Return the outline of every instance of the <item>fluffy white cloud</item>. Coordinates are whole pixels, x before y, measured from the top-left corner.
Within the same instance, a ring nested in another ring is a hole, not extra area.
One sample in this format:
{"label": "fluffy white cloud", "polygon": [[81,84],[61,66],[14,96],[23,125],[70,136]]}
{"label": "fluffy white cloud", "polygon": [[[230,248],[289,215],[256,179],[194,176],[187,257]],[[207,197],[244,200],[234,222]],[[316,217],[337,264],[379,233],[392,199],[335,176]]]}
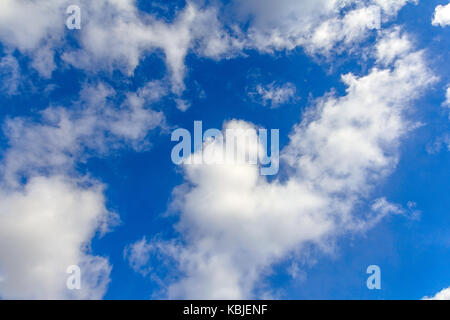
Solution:
{"label": "fluffy white cloud", "polygon": [[435,296],[431,297],[424,297],[423,300],[450,300],[450,288],[446,288],[448,289],[444,289],[436,294]]}
{"label": "fluffy white cloud", "polygon": [[[83,160],[91,154],[99,155],[126,144],[138,149],[145,147],[145,138],[149,130],[164,125],[164,116],[159,112],[154,111],[149,107],[167,93],[167,89],[159,82],[150,82],[136,92],[128,92],[124,101],[117,107],[113,101],[116,93],[106,85],[86,86],[80,95],[80,100],[70,108],[50,107],[43,111],[41,123],[21,118],[8,119],[4,129],[9,139],[9,147],[2,156],[0,192],[0,286],[0,298],[13,299],[101,299],[107,288],[111,266],[106,258],[92,255],[90,251],[90,242],[96,234],[104,235],[118,220],[118,216],[106,209],[103,193],[104,186],[86,177],[79,177],[74,170],[74,164]],[[67,290],[67,267],[77,264],[81,269],[81,290]]]}
{"label": "fluffy white cloud", "polygon": [[275,2],[268,0],[235,0],[234,4],[243,19],[251,18],[246,45],[264,51],[281,50],[285,49],[289,50],[299,46],[304,47],[308,53],[328,54],[335,49],[351,48],[350,45],[363,39],[374,30],[380,28],[382,23],[392,18],[407,3],[417,1],[399,0],[377,0],[367,1],[345,0],[283,0]]}
{"label": "fluffy white cloud", "polygon": [[103,0],[94,2],[90,1],[83,4],[89,18],[83,26],[81,32],[81,50],[64,54],[62,58],[78,67],[90,69],[103,66],[111,69],[124,66],[126,71],[130,74],[134,71],[144,53],[157,49],[162,49],[165,55],[165,60],[169,70],[172,83],[172,88],[175,93],[181,93],[184,89],[184,79],[186,71],[184,60],[189,50],[195,50],[200,54],[211,57],[218,57],[227,50],[227,36],[221,29],[216,10],[212,8],[202,9],[189,2],[171,24],[150,16],[140,18],[145,14],[139,13],[133,1],[120,2]]}
{"label": "fluffy white cloud", "polygon": [[410,40],[406,34],[402,34],[400,28],[396,27],[395,28],[388,30],[384,32],[384,37],[377,43],[376,48],[376,58],[378,63],[385,65],[392,63],[399,55],[402,55],[411,50],[411,44]]}
{"label": "fluffy white cloud", "polygon": [[256,90],[251,92],[248,94],[256,100],[256,101],[261,103],[265,106],[269,105],[271,108],[276,108],[291,101],[295,98],[296,92],[296,87],[292,83],[278,84],[274,82],[267,85],[258,84],[255,89]]}
{"label": "fluffy white cloud", "polygon": [[[393,169],[397,159],[396,146],[409,127],[401,113],[432,79],[419,52],[413,52],[402,37],[394,32],[382,39],[389,45],[395,43],[395,50],[389,53],[380,41],[377,53],[379,66],[364,77],[343,76],[348,89],[345,97],[325,96],[295,129],[283,156],[293,173],[287,181],[268,181],[259,176],[256,166],[186,166],[186,184],[176,190],[174,204],[181,212],[178,228],[186,245],[148,243],[145,239],[129,248],[129,258],[134,270],[148,272],[146,262],[156,250],[174,258],[183,276],[167,288],[169,297],[212,298],[240,298],[253,296],[257,282],[273,263],[310,244],[326,246],[328,238],[347,230],[359,230],[370,226],[388,213],[399,213],[396,206],[378,199],[372,207],[373,216],[356,217],[352,210],[356,202],[367,197],[371,186]],[[0,190],[0,298],[99,298],[103,296],[109,277],[110,268],[107,259],[90,255],[89,244],[97,231],[105,232],[115,216],[105,208],[102,187],[99,183],[83,178],[70,178],[74,163],[85,158],[90,152],[103,153],[126,142],[140,149],[147,131],[163,125],[164,116],[146,107],[167,91],[160,82],[152,82],[137,92],[127,94],[126,100],[117,109],[108,102],[116,96],[108,86],[87,87],[72,109],[51,106],[42,113],[43,124],[24,119],[11,119],[5,126],[10,148],[3,156],[1,168],[2,184]],[[52,0],[44,2],[29,0],[3,0],[0,5],[0,40],[10,53],[14,48],[31,57],[33,67],[44,77],[50,77],[56,67],[54,55],[59,53],[65,62],[90,72],[119,69],[131,76],[144,55],[152,51],[163,51],[172,90],[176,95],[183,92],[186,73],[185,58],[189,51],[210,58],[228,57],[245,49],[257,49],[265,52],[303,47],[310,53],[326,54],[335,49],[348,48],[392,17],[409,0],[327,0],[235,1],[231,6],[246,23],[249,15],[253,16],[246,35],[237,27],[218,18],[219,7],[203,7],[191,1],[169,22],[138,11],[135,0]],[[80,292],[66,291],[64,270],[73,263],[82,266],[83,288]],[[70,32],[65,28],[66,6],[77,3],[82,9],[82,30]],[[68,31],[79,41],[79,51],[69,47],[65,40]],[[277,102],[279,95],[263,91],[267,98]],[[10,69],[15,64],[9,57],[3,64]],[[229,125],[249,127],[246,123],[232,121]]]}
{"label": "fluffy white cloud", "polygon": [[442,5],[438,5],[435,9],[435,11],[434,16],[432,21],[432,25],[444,27],[450,25],[450,3],[444,6]]}
{"label": "fluffy white cloud", "polygon": [[34,65],[39,72],[45,77],[49,77],[51,73],[55,68],[54,57],[54,47],[56,43],[60,42],[63,36],[65,15],[65,5],[69,2],[66,0],[52,0],[43,2],[39,1],[21,0],[6,0],[1,2],[0,7],[0,40],[7,48],[14,49],[16,48],[25,53],[30,54]]}
{"label": "fluffy white cloud", "polygon": [[[184,167],[186,183],[175,190],[173,208],[182,213],[176,229],[181,233],[183,245],[170,244],[158,247],[157,251],[169,255],[177,264],[182,277],[167,287],[167,295],[171,298],[241,299],[263,296],[258,282],[273,264],[311,245],[327,248],[329,239],[345,232],[366,230],[389,213],[398,214],[404,210],[381,199],[374,201],[371,214],[363,215],[354,211],[355,205],[367,200],[373,187],[396,167],[398,156],[398,146],[401,140],[414,125],[405,118],[404,112],[435,79],[425,65],[422,51],[403,50],[391,59],[392,64],[384,69],[377,66],[368,75],[359,77],[349,74],[342,76],[348,88],[345,96],[337,97],[330,94],[317,101],[314,107],[304,114],[304,120],[296,126],[291,135],[289,144],[281,153],[290,174],[286,181],[276,180],[269,182],[259,174],[258,167],[251,165],[188,165]],[[233,121],[226,126],[247,128],[249,124]],[[219,148],[219,144],[209,143],[208,148]]]}
{"label": "fluffy white cloud", "polygon": [[3,0],[0,5],[0,37],[1,41],[8,45],[16,47],[20,50],[29,50],[37,48],[44,42],[61,36],[61,31],[64,26],[65,15],[64,14],[68,1],[64,0],[52,0],[43,2],[31,0]]}
{"label": "fluffy white cloud", "polygon": [[[139,11],[134,0],[100,0],[96,1],[82,0],[53,0],[45,2],[4,0],[0,6],[0,40],[10,48],[16,48],[32,57],[34,67],[45,77],[50,77],[55,67],[54,56],[57,51],[65,62],[95,73],[99,68],[110,70],[119,69],[131,76],[145,54],[160,49],[164,54],[173,93],[182,94],[186,74],[185,57],[191,51],[200,56],[216,59],[235,55],[247,48],[263,51],[288,50],[301,46],[311,53],[327,54],[336,48],[345,48],[365,38],[372,30],[380,28],[381,23],[395,15],[397,11],[411,0],[373,0],[364,2],[353,0],[282,0],[275,3],[269,0],[237,0],[229,5],[200,5],[201,1],[188,1],[184,9],[177,13],[173,21],[169,22]],[[65,26],[66,8],[73,4],[80,5],[82,12],[81,30],[67,30]],[[220,10],[240,15],[242,26],[249,22],[248,30],[242,31],[235,21],[219,20]],[[79,42],[79,50],[71,49],[64,40],[69,31]]]}
{"label": "fluffy white cloud", "polygon": [[[34,67],[45,77],[49,77],[55,68],[54,57],[56,51],[62,51],[62,59],[77,67],[96,72],[99,68],[111,71],[118,68],[131,76],[144,54],[156,50],[163,50],[169,71],[173,92],[180,94],[184,89],[184,79],[186,71],[184,61],[188,51],[192,50],[203,56],[217,58],[229,52],[234,40],[224,31],[217,17],[217,9],[211,7],[203,9],[190,2],[186,6],[177,16],[173,22],[169,23],[139,11],[134,0],[100,0],[96,1],[84,0],[54,0],[43,3],[37,1],[7,0],[0,3],[0,40],[11,48],[16,48],[32,56]],[[65,25],[66,7],[74,4],[79,5],[82,13],[81,30],[67,30]],[[63,40],[68,32],[74,34],[79,41],[80,50],[71,50]]]}
{"label": "fluffy white cloud", "polygon": [[[103,187],[96,182],[88,187],[84,186],[88,181],[75,181],[67,178],[54,176],[33,178],[22,188],[11,190],[0,189],[0,275],[3,281],[0,282],[0,299],[102,299],[108,285],[111,268],[107,259],[99,256],[92,256],[89,252],[89,244],[96,232],[105,233],[116,218],[115,214],[108,212],[104,205]],[[78,265],[81,269],[81,290],[68,290],[66,283],[69,276],[66,271],[70,265]]]}
{"label": "fluffy white cloud", "polygon": [[157,112],[148,107],[152,103],[166,93],[166,89],[158,82],[151,82],[136,92],[128,93],[126,99],[118,108],[108,100],[116,95],[114,90],[100,83],[96,86],[86,86],[81,93],[80,101],[74,104],[72,108],[50,107],[42,112],[42,122],[38,123],[22,118],[9,119],[4,126],[4,130],[9,139],[10,148],[4,156],[3,162],[0,166],[0,170],[6,182],[13,185],[19,181],[18,177],[44,171],[52,173],[64,173],[71,169],[76,161],[87,157],[90,153],[101,154],[125,144],[129,144],[138,149],[145,147],[145,137],[148,131],[164,125],[164,116],[161,112]]}

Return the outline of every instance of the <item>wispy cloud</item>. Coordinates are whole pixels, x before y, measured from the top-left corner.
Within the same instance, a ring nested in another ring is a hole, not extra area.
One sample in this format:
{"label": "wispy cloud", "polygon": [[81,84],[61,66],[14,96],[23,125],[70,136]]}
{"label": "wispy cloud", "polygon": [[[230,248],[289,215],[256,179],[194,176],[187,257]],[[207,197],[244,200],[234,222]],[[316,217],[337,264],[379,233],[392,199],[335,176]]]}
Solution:
{"label": "wispy cloud", "polygon": [[299,97],[296,97],[296,87],[292,83],[278,84],[274,82],[267,85],[258,84],[254,91],[249,92],[249,94],[256,102],[260,103],[265,106],[269,106],[272,108],[277,108],[282,105],[295,101]]}

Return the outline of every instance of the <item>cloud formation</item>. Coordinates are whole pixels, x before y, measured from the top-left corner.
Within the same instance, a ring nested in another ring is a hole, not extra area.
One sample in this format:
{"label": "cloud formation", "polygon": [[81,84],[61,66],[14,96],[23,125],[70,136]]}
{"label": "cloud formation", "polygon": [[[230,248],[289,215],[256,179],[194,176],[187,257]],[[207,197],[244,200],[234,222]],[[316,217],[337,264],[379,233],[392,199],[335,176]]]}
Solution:
{"label": "cloud formation", "polygon": [[450,3],[446,5],[438,5],[435,9],[434,18],[433,16],[432,25],[435,26],[439,26],[444,27],[450,25]]}
{"label": "cloud formation", "polygon": [[272,108],[277,108],[282,105],[290,102],[295,100],[296,92],[296,87],[292,83],[278,84],[274,82],[267,85],[258,84],[254,91],[248,93],[256,102],[260,103],[265,106],[269,106]]}
{"label": "cloud formation", "polygon": [[0,77],[8,80],[9,81],[4,81],[0,87],[0,91],[10,96],[17,94],[21,83],[21,76],[20,67],[17,60],[12,55],[8,55],[0,59]]}
{"label": "cloud formation", "polygon": [[[405,113],[412,104],[435,79],[426,66],[423,53],[409,46],[404,50],[398,50],[395,55],[375,48],[374,57],[381,61],[391,61],[387,66],[377,65],[365,76],[358,77],[352,74],[343,75],[342,79],[347,86],[346,95],[337,97],[330,93],[317,101],[304,115],[304,120],[296,126],[290,136],[290,142],[282,154],[288,179],[269,181],[258,175],[258,167],[250,165],[188,165],[184,167],[186,183],[175,190],[172,209],[181,213],[176,229],[180,234],[180,243],[171,242],[158,246],[157,252],[166,254],[178,267],[180,278],[166,288],[168,298],[213,299],[238,299],[259,297],[269,295],[258,284],[273,265],[311,245],[326,249],[330,240],[343,233],[366,230],[388,214],[402,214],[403,210],[381,198],[373,202],[371,214],[357,215],[354,209],[357,204],[369,201],[371,189],[394,169],[398,160],[398,147],[405,134],[415,126],[407,120]],[[397,38],[390,33],[382,35],[379,44],[385,41],[403,41],[407,38],[393,31]],[[246,128],[250,125],[240,121],[232,121],[225,126]],[[217,146],[213,143],[207,146],[213,149]]]}
{"label": "cloud formation", "polygon": [[[80,181],[60,176],[34,177],[22,188],[15,190],[0,188],[0,275],[2,279],[0,286],[0,298],[5,299],[101,299],[106,292],[111,268],[107,258],[90,255],[89,243],[97,232],[104,234],[117,219],[116,215],[105,208],[102,184],[88,181]],[[68,290],[66,283],[68,276],[66,269],[72,265],[78,265],[81,269],[81,290]]]}
{"label": "cloud formation", "polygon": [[401,8],[409,2],[417,2],[405,0],[373,0],[369,1],[341,0],[306,0],[302,1],[290,0],[283,0],[275,2],[268,0],[235,0],[234,3],[240,15],[246,19],[251,16],[246,45],[268,53],[275,50],[289,50],[302,46],[309,54],[322,54],[327,55],[336,50],[350,49],[353,45],[363,40],[373,31],[381,28],[381,24],[393,18]]}
{"label": "cloud formation", "polygon": [[[108,284],[111,267],[106,257],[91,255],[90,244],[94,236],[105,234],[118,220],[117,215],[106,208],[102,183],[76,173],[76,164],[94,155],[103,155],[128,145],[139,151],[148,146],[147,135],[149,131],[166,126],[164,114],[152,109],[151,105],[171,92],[179,109],[185,112],[191,103],[182,98],[188,69],[185,60],[189,53],[212,59],[222,59],[244,54],[246,50],[270,53],[302,47],[308,54],[329,56],[344,51],[358,51],[358,45],[392,19],[402,7],[415,0],[279,0],[234,0],[228,5],[204,5],[202,1],[188,1],[171,21],[140,11],[135,0],[50,0],[45,2],[18,0],[3,0],[0,4],[0,39],[6,55],[0,59],[0,73],[11,79],[0,88],[7,95],[18,94],[21,81],[20,67],[14,55],[18,51],[31,59],[31,66],[44,78],[51,78],[58,65],[73,66],[91,75],[119,70],[131,78],[142,60],[150,53],[161,54],[168,70],[162,79],[148,83],[134,92],[126,92],[124,100],[107,84],[86,84],[77,102],[70,106],[50,106],[41,113],[38,121],[22,117],[8,119],[3,127],[10,147],[2,154],[0,194],[0,298],[103,298]],[[259,176],[259,168],[253,165],[225,166],[185,166],[184,171],[185,183],[174,191],[172,209],[180,214],[176,229],[181,237],[168,242],[143,239],[127,248],[126,257],[134,270],[146,276],[152,273],[152,255],[163,255],[177,267],[178,277],[165,287],[168,298],[249,298],[270,295],[258,283],[274,264],[297,254],[310,245],[326,248],[330,240],[344,233],[366,230],[390,214],[404,214],[404,210],[384,198],[370,199],[371,189],[394,169],[399,158],[398,147],[404,137],[415,125],[404,116],[408,108],[435,79],[425,64],[424,53],[414,49],[408,36],[396,27],[379,33],[379,39],[372,54],[376,65],[366,76],[342,75],[347,90],[343,97],[330,93],[315,102],[292,131],[289,143],[282,154],[286,178],[271,181]],[[257,86],[256,93],[262,103],[274,107],[290,101],[296,94],[292,84]],[[82,269],[82,291],[70,291],[65,287],[66,267],[77,263]],[[82,8],[82,29],[69,31],[65,26],[66,8],[75,3]],[[433,25],[448,26],[448,6],[437,6]],[[255,125],[234,119],[224,126],[247,129]],[[361,203],[369,203],[370,213],[361,216],[353,210]],[[226,18],[230,12],[240,17],[237,23]],[[217,146],[213,143],[206,147],[212,152]]]}
{"label": "cloud formation", "polygon": [[[180,95],[184,89],[184,79],[186,72],[184,61],[187,54],[190,50],[201,56],[218,58],[228,52],[233,40],[223,29],[217,17],[217,9],[213,7],[201,8],[189,1],[185,8],[179,12],[173,22],[169,23],[138,10],[135,0],[118,1],[114,0],[101,0],[97,1],[81,0],[76,1],[64,0],[51,0],[44,4],[33,1],[4,0],[0,6],[0,40],[11,50],[16,48],[33,59],[33,65],[43,77],[50,77],[56,66],[54,60],[55,54],[59,53],[65,62],[89,72],[96,72],[100,70],[113,71],[117,69],[131,76],[146,53],[162,50],[168,70],[173,92]],[[67,30],[65,23],[67,6],[79,4],[82,14],[81,30]],[[74,49],[68,45],[66,38],[69,33],[75,37],[80,48]]]}
{"label": "cloud formation", "polygon": [[450,108],[450,86],[448,86],[446,90],[446,99],[444,103],[444,106],[446,106]]}
{"label": "cloud formation", "polygon": [[[201,1],[187,1],[186,6],[177,13],[173,21],[169,22],[138,10],[135,0],[100,0],[96,1],[82,0],[51,0],[43,4],[32,1],[4,0],[0,6],[0,40],[11,50],[17,49],[31,57],[34,68],[45,78],[49,78],[56,67],[55,54],[60,55],[64,62],[89,72],[121,70],[130,77],[145,55],[159,50],[163,52],[173,93],[181,95],[185,88],[184,79],[187,72],[184,60],[190,51],[198,56],[216,59],[231,57],[241,53],[247,49],[256,49],[263,52],[271,52],[275,50],[290,50],[300,46],[312,54],[328,54],[335,49],[342,50],[364,39],[372,30],[379,29],[382,23],[393,17],[401,7],[413,0],[373,0],[364,2],[353,0],[306,0],[302,1],[282,0],[275,5],[272,1],[247,1],[235,0],[229,5],[203,5]],[[79,5],[82,12],[81,30],[68,30],[65,25],[66,7],[74,4]],[[241,25],[220,17],[220,12],[230,12],[241,16]],[[76,40],[78,49],[73,48],[67,41],[68,34]],[[248,28],[242,27],[249,24]]]}
{"label": "cloud formation", "polygon": [[[167,89],[158,82],[150,82],[135,92],[127,93],[124,101],[118,106],[111,101],[115,96],[114,90],[104,84],[86,85],[80,95],[80,99],[69,108],[49,107],[43,111],[41,122],[18,117],[9,119],[3,128],[9,139],[9,147],[2,156],[0,194],[0,276],[2,280],[0,287],[0,298],[11,299],[101,299],[106,292],[111,268],[107,258],[90,254],[90,244],[94,236],[106,234],[119,220],[118,215],[105,207],[104,187],[101,183],[86,176],[80,176],[75,170],[75,165],[91,156],[106,155],[110,150],[130,146],[138,150],[146,147],[146,135],[151,130],[164,125],[164,116],[149,107],[167,93]],[[77,265],[81,268],[82,290],[68,290],[66,286],[66,269],[72,265]]]}
{"label": "cloud formation", "polygon": [[76,161],[85,158],[91,153],[99,155],[106,152],[110,149],[119,147],[127,143],[138,149],[144,147],[146,135],[148,131],[164,125],[164,115],[151,109],[147,106],[162,97],[167,90],[157,82],[152,82],[135,92],[128,93],[126,98],[117,108],[111,100],[116,94],[114,90],[101,83],[93,86],[87,85],[80,94],[80,101],[76,102],[71,108],[57,107],[51,106],[43,111],[41,121],[37,122],[21,118],[9,119],[4,126],[4,130],[9,139],[10,149],[4,154],[4,158],[0,168],[6,182],[12,185],[19,180],[21,175],[29,175],[43,170],[53,173],[65,172],[71,169]]}
{"label": "cloud formation", "polygon": [[450,288],[446,288],[439,292],[435,295],[432,297],[424,297],[423,300],[450,300]]}

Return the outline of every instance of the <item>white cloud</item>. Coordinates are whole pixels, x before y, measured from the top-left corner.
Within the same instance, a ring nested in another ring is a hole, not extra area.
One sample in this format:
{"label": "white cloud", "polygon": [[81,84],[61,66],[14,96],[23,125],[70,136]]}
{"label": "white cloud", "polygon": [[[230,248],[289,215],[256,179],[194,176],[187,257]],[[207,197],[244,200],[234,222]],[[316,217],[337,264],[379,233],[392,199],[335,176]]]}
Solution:
{"label": "white cloud", "polygon": [[439,26],[444,27],[450,25],[450,3],[444,6],[442,5],[438,5],[435,9],[434,18],[433,16],[432,25],[435,26]]}
{"label": "white cloud", "polygon": [[54,60],[54,50],[50,45],[46,45],[40,47],[34,51],[33,56],[33,60],[31,66],[38,71],[38,72],[42,77],[47,79],[51,78],[53,71],[57,68],[56,64]]}
{"label": "white cloud", "polygon": [[16,58],[11,55],[8,55],[0,59],[0,75],[1,79],[4,79],[2,84],[0,88],[0,91],[5,93],[8,95],[13,95],[17,94],[21,81],[22,75],[21,77],[20,67]]}
{"label": "white cloud", "polygon": [[[430,154],[435,154],[440,153],[442,149],[450,151],[450,135],[447,131],[441,135],[436,138],[435,138],[433,142],[428,144],[426,148],[426,151]],[[450,112],[450,87],[450,86],[447,86],[445,93],[445,100],[442,104],[442,107],[448,108]],[[449,120],[450,118],[450,113],[449,114]]]}
{"label": "white cloud", "polygon": [[[49,178],[41,177],[32,179],[22,188],[11,190],[0,189],[0,273],[3,280],[0,285],[0,299],[102,299],[108,285],[111,268],[106,258],[90,255],[89,244],[96,232],[106,232],[112,220],[117,218],[104,207],[103,186],[94,183],[88,187],[81,185],[87,182],[71,180],[67,178],[54,176]],[[81,269],[82,290],[68,290],[66,286],[68,275],[65,270],[72,265],[78,265]]]}
{"label": "white cloud", "polygon": [[63,173],[72,168],[74,163],[85,158],[91,153],[99,155],[106,152],[110,149],[119,147],[127,143],[138,149],[142,149],[147,143],[145,139],[148,131],[164,125],[165,119],[163,113],[152,110],[149,106],[166,93],[166,89],[158,82],[151,82],[136,92],[129,92],[126,99],[118,108],[108,100],[115,97],[115,91],[101,83],[95,86],[86,86],[81,93],[80,101],[74,104],[72,108],[50,107],[42,112],[42,122],[38,123],[22,118],[9,119],[4,126],[5,132],[9,139],[10,148],[4,156],[3,163],[0,167],[0,171],[7,183],[14,184],[19,181],[18,177],[22,175],[28,175],[40,172]]}
{"label": "white cloud", "polygon": [[234,4],[243,19],[251,18],[246,45],[263,51],[284,50],[290,50],[300,46],[304,47],[306,51],[312,54],[318,53],[327,55],[334,49],[350,49],[351,45],[363,39],[374,30],[380,28],[382,23],[394,17],[398,11],[409,2],[417,2],[405,0],[374,0],[365,2],[353,0],[306,0],[302,1],[290,0],[283,0],[275,2],[268,0],[235,0]]}
{"label": "white cloud", "polygon": [[305,271],[301,270],[298,264],[299,263],[294,262],[288,267],[287,271],[293,280],[297,281],[302,282],[306,281],[307,277],[307,275]]}
{"label": "white cloud", "polygon": [[191,107],[191,105],[188,101],[181,99],[175,99],[175,102],[177,107],[180,111],[185,112],[187,110]]}
{"label": "white cloud", "polygon": [[[361,230],[394,209],[391,204],[374,205],[374,216],[359,217],[351,213],[355,203],[369,194],[370,187],[395,167],[397,157],[396,146],[409,128],[401,113],[433,79],[424,65],[421,52],[412,52],[405,39],[394,33],[379,42],[396,43],[394,54],[389,53],[380,45],[377,52],[379,66],[364,77],[344,75],[348,95],[342,97],[326,96],[305,116],[306,120],[297,126],[283,155],[293,173],[286,182],[269,182],[259,176],[255,166],[187,167],[185,172],[187,183],[176,190],[174,203],[182,213],[178,228],[186,245],[158,245],[144,240],[130,248],[130,261],[134,269],[142,272],[152,250],[160,250],[175,259],[184,277],[168,287],[168,297],[213,298],[240,298],[253,296],[257,282],[273,263],[310,244],[326,246],[328,238],[348,230]],[[5,153],[1,169],[3,184],[0,193],[0,298],[100,298],[104,295],[111,268],[105,258],[90,256],[89,244],[97,230],[106,230],[104,221],[114,216],[105,207],[101,184],[87,179],[69,179],[75,162],[84,159],[89,152],[103,153],[126,142],[140,149],[147,131],[163,125],[165,117],[145,106],[167,92],[162,84],[154,81],[135,93],[129,93],[118,109],[108,102],[116,96],[108,86],[86,87],[78,103],[70,109],[52,106],[42,113],[43,124],[19,118],[9,120],[5,127],[11,148]],[[82,7],[82,30],[67,31],[64,24],[66,7],[75,2],[67,0],[36,1],[4,0],[0,3],[0,41],[9,49],[16,49],[31,56],[33,66],[44,77],[50,77],[56,67],[54,55],[61,52],[63,61],[90,72],[119,69],[131,76],[144,54],[160,49],[164,54],[172,90],[176,95],[183,92],[186,73],[185,58],[189,52],[215,59],[231,56],[245,48],[255,48],[261,51],[288,50],[301,46],[312,54],[346,48],[363,39],[411,0],[373,0],[362,3],[355,0],[281,0],[277,3],[267,0],[234,1],[240,16],[254,15],[247,34],[218,19],[218,8],[198,6],[190,2],[170,23],[138,11],[134,0],[74,1]],[[65,268],[72,264],[80,264],[85,279],[83,291],[73,293],[65,290]],[[71,50],[63,39],[69,31],[79,40],[80,50]],[[233,121],[229,124],[237,126],[248,124]],[[278,101],[277,94],[271,94],[270,99]],[[20,178],[27,178],[24,186]]]}
{"label": "white cloud", "polygon": [[[150,82],[136,92],[127,92],[125,100],[116,108],[114,104],[115,92],[105,85],[86,86],[80,95],[80,100],[70,108],[50,107],[42,112],[42,123],[20,118],[10,119],[5,126],[9,147],[2,156],[0,192],[0,276],[3,280],[0,286],[0,298],[13,299],[101,299],[107,289],[111,267],[105,257],[91,255],[90,244],[96,234],[105,234],[118,220],[118,216],[105,208],[104,185],[87,177],[81,177],[74,171],[74,164],[85,159],[91,154],[100,155],[127,144],[139,149],[145,147],[145,138],[149,130],[164,125],[164,116],[159,112],[154,111],[149,107],[167,93],[167,89],[159,82]],[[67,290],[66,283],[68,276],[66,269],[73,264],[81,267],[82,290]]]}
{"label": "white cloud", "polygon": [[[217,9],[211,7],[203,9],[190,2],[177,16],[173,22],[169,23],[139,11],[134,0],[100,0],[96,1],[84,0],[51,0],[43,4],[36,1],[26,1],[4,0],[0,5],[0,40],[9,47],[18,49],[24,53],[31,55],[33,60],[32,64],[43,76],[48,78],[56,67],[54,57],[57,49],[64,48],[62,55],[63,60],[77,67],[96,72],[99,68],[111,71],[118,68],[131,76],[144,54],[161,49],[164,53],[172,84],[172,90],[179,95],[184,89],[184,79],[186,72],[184,62],[187,52],[191,50],[202,56],[216,58],[229,53],[234,41],[223,29],[217,17]],[[81,30],[67,30],[65,24],[67,7],[74,4],[79,5],[81,9]],[[80,50],[71,50],[64,39],[69,32],[79,40]]]}
{"label": "white cloud", "polygon": [[431,297],[424,297],[423,300],[450,300],[450,288],[446,288],[448,289],[444,289],[436,294],[435,296]]}
{"label": "white cloud", "polygon": [[[375,29],[379,29],[382,22],[391,19],[402,6],[415,0],[373,0],[362,3],[355,0],[279,0],[276,5],[271,0],[236,0],[231,5],[203,6],[195,4],[202,1],[188,1],[186,7],[180,11],[170,23],[139,11],[134,0],[100,0],[96,1],[82,0],[51,0],[43,4],[32,1],[4,0],[0,6],[0,39],[7,47],[16,48],[32,57],[34,67],[45,77],[49,78],[56,67],[54,59],[55,52],[60,52],[64,61],[77,67],[94,72],[100,68],[110,70],[119,69],[131,76],[144,55],[155,50],[162,50],[174,93],[181,95],[185,87],[184,80],[186,74],[185,57],[191,51],[202,57],[218,59],[239,54],[244,49],[257,49],[261,51],[288,50],[301,46],[311,53],[329,54],[334,49],[349,49],[351,45],[363,39]],[[65,26],[66,15],[65,10],[69,4],[78,4],[82,11],[81,30],[67,30]],[[234,23],[218,17],[221,10],[232,10],[240,16],[243,26],[251,15],[250,25],[246,34]],[[78,39],[80,50],[71,49],[64,39],[69,32]]]}
{"label": "white cloud", "polygon": [[65,14],[65,5],[69,2],[66,0],[51,0],[44,3],[39,1],[9,0],[5,0],[0,3],[0,41],[8,48],[17,49],[24,53],[31,55],[35,67],[43,76],[48,77],[55,68],[53,57],[54,54],[53,49],[56,43],[60,42],[63,35]]}
{"label": "white cloud", "polygon": [[[329,239],[346,232],[364,230],[389,213],[399,213],[401,209],[380,198],[373,206],[373,212],[367,215],[354,212],[355,205],[367,199],[373,186],[395,169],[398,157],[398,145],[407,132],[414,126],[405,119],[404,112],[435,79],[425,66],[422,52],[406,51],[394,58],[388,69],[374,68],[367,76],[359,77],[349,74],[342,77],[348,87],[346,95],[339,97],[328,95],[317,101],[316,106],[307,112],[302,123],[296,126],[282,155],[289,168],[290,175],[286,181],[277,180],[269,182],[258,174],[258,167],[250,165],[225,165],[221,166],[189,165],[184,167],[186,183],[175,190],[173,208],[181,213],[176,229],[181,235],[183,245],[168,244],[162,252],[174,259],[182,276],[166,288],[168,298],[215,299],[237,299],[264,296],[264,289],[258,283],[271,266],[310,245],[327,248]],[[232,121],[228,126],[249,126],[242,122]],[[218,147],[212,142],[207,148]]]}
{"label": "white cloud", "polygon": [[449,151],[450,151],[450,134],[447,133],[443,135],[436,138],[433,143],[431,143],[426,147],[426,151],[430,154],[436,154],[440,152],[443,148]]}
{"label": "white cloud", "polygon": [[444,106],[446,106],[450,108],[450,86],[448,86],[446,90],[446,99],[444,103]]}
{"label": "white cloud", "polygon": [[274,82],[267,85],[258,84],[255,89],[256,90],[251,92],[248,94],[256,100],[256,101],[261,103],[265,106],[269,105],[270,107],[275,108],[279,107],[281,105],[291,102],[295,98],[296,92],[296,87],[292,83],[278,84]]}
{"label": "white cloud", "polygon": [[125,247],[124,253],[124,257],[128,260],[129,264],[134,271],[140,273],[145,276],[146,276],[153,270],[149,267],[150,255],[154,249],[154,245],[148,242],[145,237],[137,242],[132,244],[126,248]]}
{"label": "white cloud", "polygon": [[372,212],[372,216],[369,216],[367,221],[364,221],[361,226],[367,229],[373,227],[381,221],[386,217],[390,215],[405,215],[406,212],[400,205],[391,203],[384,198],[379,198],[374,201],[371,207]]}
{"label": "white cloud", "polygon": [[63,59],[76,66],[87,69],[97,68],[101,66],[110,69],[121,68],[129,74],[133,73],[144,53],[158,49],[163,49],[172,84],[172,90],[179,95],[184,89],[184,79],[186,72],[184,61],[189,50],[193,50],[202,55],[209,57],[217,57],[227,51],[228,36],[222,31],[215,8],[202,9],[189,2],[170,24],[139,12],[132,1],[121,2],[102,0],[93,2],[89,1],[83,4],[90,18],[83,26],[81,32],[81,50],[63,54]]}
{"label": "white cloud", "polygon": [[384,36],[381,41],[378,42],[376,46],[376,54],[377,62],[381,64],[386,65],[390,64],[399,56],[403,55],[411,50],[412,45],[410,40],[406,34],[402,34],[399,26],[384,32]]}
{"label": "white cloud", "polygon": [[65,14],[65,7],[68,1],[64,0],[52,0],[44,2],[37,1],[15,0],[3,0],[0,4],[0,39],[6,44],[16,47],[20,50],[30,50],[38,48],[44,42],[51,38],[56,38],[61,36],[61,31],[64,26]]}

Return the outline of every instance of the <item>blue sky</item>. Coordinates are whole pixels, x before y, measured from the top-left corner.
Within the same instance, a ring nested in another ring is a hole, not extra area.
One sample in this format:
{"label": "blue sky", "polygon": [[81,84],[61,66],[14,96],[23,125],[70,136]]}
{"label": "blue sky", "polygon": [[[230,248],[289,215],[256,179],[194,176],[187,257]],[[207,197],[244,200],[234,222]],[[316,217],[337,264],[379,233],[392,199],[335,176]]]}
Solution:
{"label": "blue sky", "polygon": [[[248,298],[303,299],[420,299],[424,297],[450,298],[450,243],[449,152],[450,62],[450,5],[442,0],[415,1],[392,0],[350,1],[348,6],[340,7],[341,1],[284,0],[275,5],[275,1],[97,1],[49,1],[48,6],[7,0],[0,7],[0,31],[0,120],[3,129],[0,138],[0,298],[115,299],[244,299]],[[202,121],[204,129],[251,125],[280,131],[281,166],[277,177],[254,176],[254,166],[239,167],[177,166],[171,161],[171,134],[177,127],[193,131],[194,121]],[[80,265],[83,288],[74,291],[66,289],[67,266]],[[373,264],[381,267],[382,290],[368,290],[366,268]],[[66,28],[66,8],[73,3],[81,9],[81,30]],[[344,82],[341,76],[352,73],[353,78]],[[269,98],[278,92],[281,103]]]}

